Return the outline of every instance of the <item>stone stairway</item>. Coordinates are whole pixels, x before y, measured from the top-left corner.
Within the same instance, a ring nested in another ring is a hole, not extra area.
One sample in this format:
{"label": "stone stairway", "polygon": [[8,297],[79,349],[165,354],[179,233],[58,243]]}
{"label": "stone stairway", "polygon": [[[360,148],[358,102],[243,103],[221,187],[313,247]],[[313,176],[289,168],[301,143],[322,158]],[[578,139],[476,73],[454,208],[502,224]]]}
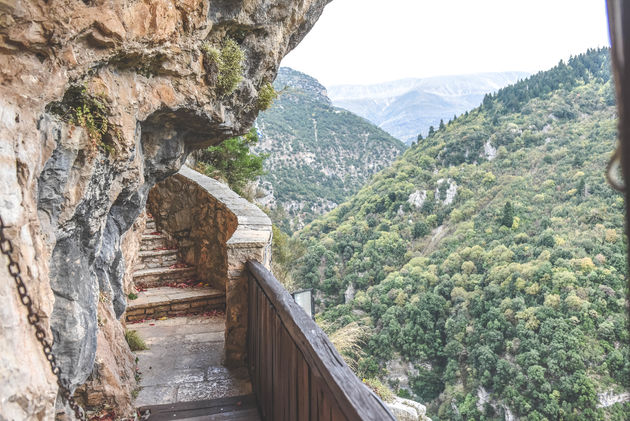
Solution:
{"label": "stone stairway", "polygon": [[139,260],[133,272],[134,283],[139,292],[136,299],[129,299],[126,314],[126,320],[130,322],[147,319],[156,319],[166,316],[170,317],[193,313],[201,313],[212,310],[225,310],[225,292],[209,287],[197,278],[196,269],[178,261],[178,249],[168,242],[168,237],[157,230],[154,220],[149,217],[147,221],[145,231],[142,236],[140,250],[138,254]]}

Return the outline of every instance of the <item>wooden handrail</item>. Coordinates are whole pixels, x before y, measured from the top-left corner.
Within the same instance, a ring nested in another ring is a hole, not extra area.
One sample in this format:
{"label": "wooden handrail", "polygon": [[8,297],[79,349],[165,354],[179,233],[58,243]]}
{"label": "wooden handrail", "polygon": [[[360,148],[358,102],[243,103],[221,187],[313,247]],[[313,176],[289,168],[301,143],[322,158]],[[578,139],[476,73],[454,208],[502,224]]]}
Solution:
{"label": "wooden handrail", "polygon": [[[382,400],[361,382],[343,360],[326,335],[292,298],[271,272],[258,262],[250,261],[246,264],[250,273],[248,349],[250,354],[250,372],[254,389],[260,403],[263,417],[269,421],[292,420],[308,421],[323,420],[354,420],[395,421],[394,417]],[[301,369],[299,363],[295,363],[296,358],[305,363],[305,368]],[[301,404],[310,405],[308,409],[297,407]],[[298,402],[291,403],[291,398]]]}

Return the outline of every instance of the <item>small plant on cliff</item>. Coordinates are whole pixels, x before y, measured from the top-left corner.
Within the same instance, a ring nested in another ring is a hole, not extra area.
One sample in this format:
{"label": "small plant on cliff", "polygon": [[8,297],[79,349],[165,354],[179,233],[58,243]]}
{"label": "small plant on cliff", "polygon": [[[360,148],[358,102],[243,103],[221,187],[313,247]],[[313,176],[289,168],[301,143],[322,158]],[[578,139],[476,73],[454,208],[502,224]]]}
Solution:
{"label": "small plant on cliff", "polygon": [[70,122],[73,124],[83,127],[94,144],[98,144],[101,140],[103,135],[107,132],[108,124],[107,119],[103,117],[101,112],[102,108],[100,103],[95,101],[94,104],[98,104],[97,106],[93,107],[86,103],[80,105],[76,108],[72,109],[72,116]]}
{"label": "small plant on cliff", "polygon": [[278,93],[275,89],[271,83],[267,82],[261,86],[258,93],[258,110],[262,111],[266,110],[270,108],[274,100],[278,97]]}
{"label": "small plant on cliff", "polygon": [[93,95],[88,92],[86,86],[74,86],[67,90],[62,101],[50,104],[47,110],[60,116],[63,120],[73,125],[82,127],[90,140],[95,147],[100,147],[110,154],[114,152],[113,146],[104,140],[110,128],[109,122],[107,117],[108,113],[108,109],[103,95]]}
{"label": "small plant on cliff", "polygon": [[394,393],[377,378],[364,378],[363,383],[365,384],[385,402],[389,402],[393,401],[394,397]]}
{"label": "small plant on cliff", "polygon": [[258,136],[254,127],[247,134],[229,139],[216,146],[212,146],[202,151],[198,155],[198,161],[197,170],[213,178],[226,181],[230,188],[240,195],[244,195],[246,186],[260,176],[264,174],[263,165],[264,160],[267,158],[267,154],[256,155],[250,151],[250,147],[258,143]]}
{"label": "small plant on cliff", "polygon": [[134,300],[138,298],[138,295],[132,292],[130,292],[127,296],[129,300]]}
{"label": "small plant on cliff", "polygon": [[125,330],[125,338],[128,344],[131,351],[139,351],[148,349],[148,348],[145,342],[139,335],[137,331],[133,330]]}
{"label": "small plant on cliff", "polygon": [[216,84],[217,90],[220,95],[228,95],[234,91],[242,79],[243,67],[243,63],[245,56],[243,51],[235,40],[226,37],[220,49],[213,46],[208,43],[203,44],[201,48],[208,66],[211,69],[216,71]]}
{"label": "small plant on cliff", "polygon": [[358,369],[358,361],[363,354],[362,347],[365,343],[364,339],[366,336],[366,328],[355,321],[348,324],[333,332],[333,324],[320,319],[317,322],[327,334],[330,340],[348,365],[356,373]]}
{"label": "small plant on cliff", "polygon": [[[286,289],[290,291],[299,289],[292,277],[290,273],[290,268],[294,261],[302,257],[305,252],[305,248],[299,239],[290,237],[275,224],[272,227],[273,234],[272,239],[272,270],[277,279],[281,282]],[[262,208],[263,211],[269,215],[273,212],[267,208]]]}

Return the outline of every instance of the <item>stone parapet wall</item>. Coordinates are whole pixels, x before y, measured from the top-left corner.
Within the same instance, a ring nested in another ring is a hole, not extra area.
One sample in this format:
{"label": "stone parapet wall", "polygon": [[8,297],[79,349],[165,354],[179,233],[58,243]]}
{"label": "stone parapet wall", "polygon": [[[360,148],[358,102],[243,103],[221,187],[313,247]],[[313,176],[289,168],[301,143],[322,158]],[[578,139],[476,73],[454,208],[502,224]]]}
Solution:
{"label": "stone parapet wall", "polygon": [[247,305],[248,285],[245,264],[248,260],[257,260],[270,269],[272,230],[271,220],[257,207],[235,193],[223,184],[184,166],[177,174],[157,184],[149,194],[147,209],[153,215],[158,228],[178,243],[181,260],[196,267],[199,277],[214,287],[226,291],[226,322],[225,363],[232,366],[242,366],[246,360]]}

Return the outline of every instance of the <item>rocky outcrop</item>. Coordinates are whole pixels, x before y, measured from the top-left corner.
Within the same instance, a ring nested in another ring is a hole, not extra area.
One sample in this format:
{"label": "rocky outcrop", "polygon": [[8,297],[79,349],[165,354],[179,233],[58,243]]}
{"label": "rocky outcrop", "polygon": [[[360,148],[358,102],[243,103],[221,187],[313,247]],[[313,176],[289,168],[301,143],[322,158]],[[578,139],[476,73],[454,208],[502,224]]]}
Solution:
{"label": "rocky outcrop", "polygon": [[426,417],[426,407],[419,403],[411,400],[398,397],[395,397],[393,401],[387,403],[387,405],[398,421],[431,421],[430,418]]}
{"label": "rocky outcrop", "polygon": [[616,393],[612,390],[609,391],[598,393],[598,407],[602,407],[605,408],[613,405],[619,403],[630,402],[630,392],[626,392]]}
{"label": "rocky outcrop", "polygon": [[[274,79],[280,59],[299,42],[319,16],[327,0],[256,0],[240,1],[176,0],[44,1],[0,0],[0,211],[23,272],[23,279],[55,343],[53,348],[65,378],[76,388],[89,378],[128,384],[114,389],[129,390],[127,364],[115,369],[108,365],[131,358],[121,341],[122,327],[116,320],[125,310],[125,266],[129,259],[123,252],[124,237],[144,207],[149,188],[177,171],[192,150],[247,131],[257,115],[258,87]],[[0,363],[2,415],[9,419],[51,419],[58,386],[42,354],[11,282],[1,282]],[[243,52],[242,79],[231,93],[218,88],[216,68],[203,52],[207,46],[219,48],[230,37]],[[99,327],[99,302],[108,306],[112,319]],[[106,401],[112,388],[104,384],[98,389]],[[99,352],[111,353],[112,361],[98,358]],[[2,279],[10,279],[4,263],[0,269]]]}

